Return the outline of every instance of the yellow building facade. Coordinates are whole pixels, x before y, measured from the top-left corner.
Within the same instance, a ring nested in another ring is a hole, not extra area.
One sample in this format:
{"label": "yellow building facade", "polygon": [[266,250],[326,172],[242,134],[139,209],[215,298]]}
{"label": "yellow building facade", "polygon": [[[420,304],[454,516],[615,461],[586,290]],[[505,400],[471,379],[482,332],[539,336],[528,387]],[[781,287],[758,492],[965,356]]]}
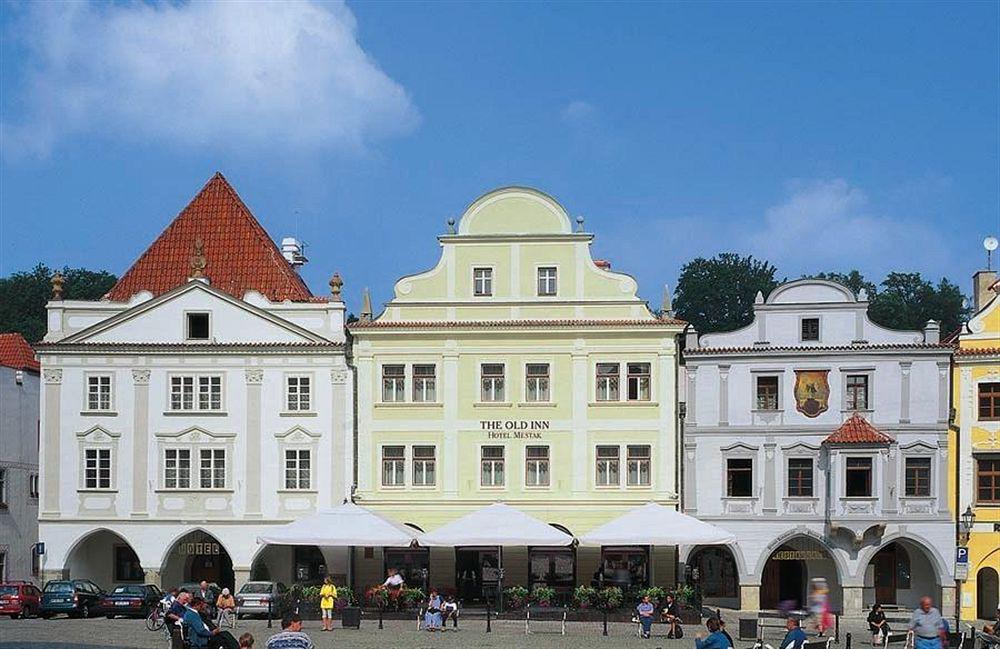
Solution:
{"label": "yellow building facade", "polygon": [[1000,478],[1000,296],[995,292],[1000,286],[994,273],[977,273],[975,294],[978,310],[961,331],[954,357],[953,402],[955,413],[955,431],[959,437],[957,471],[959,491],[959,515],[969,507],[975,515],[974,524],[968,535],[968,576],[962,585],[961,616],[963,620],[994,619],[1000,599]]}
{"label": "yellow building facade", "polygon": [[[493,502],[504,502],[577,536],[649,501],[677,505],[677,337],[684,323],[654,314],[637,294],[636,280],[591,257],[592,238],[554,199],[536,190],[514,187],[495,191],[478,198],[439,240],[441,259],[433,269],[399,279],[392,298],[376,318],[367,313],[350,328],[357,376],[357,502],[426,532]],[[499,563],[505,568],[503,586],[547,585],[566,592],[603,574],[606,582],[669,585],[675,584],[673,549],[620,548],[483,548],[365,549],[354,558],[358,586],[380,582],[386,568],[398,568],[409,582],[454,590],[466,601],[475,601],[491,588]]]}

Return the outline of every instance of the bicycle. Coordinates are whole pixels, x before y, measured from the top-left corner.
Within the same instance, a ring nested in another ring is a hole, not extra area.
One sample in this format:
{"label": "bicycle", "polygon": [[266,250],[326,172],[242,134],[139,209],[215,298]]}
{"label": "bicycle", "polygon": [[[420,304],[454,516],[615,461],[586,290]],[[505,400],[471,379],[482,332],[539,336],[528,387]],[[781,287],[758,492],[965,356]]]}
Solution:
{"label": "bicycle", "polygon": [[145,620],[147,630],[152,631],[157,631],[163,629],[165,622],[165,614],[168,607],[162,602],[151,608],[151,609]]}

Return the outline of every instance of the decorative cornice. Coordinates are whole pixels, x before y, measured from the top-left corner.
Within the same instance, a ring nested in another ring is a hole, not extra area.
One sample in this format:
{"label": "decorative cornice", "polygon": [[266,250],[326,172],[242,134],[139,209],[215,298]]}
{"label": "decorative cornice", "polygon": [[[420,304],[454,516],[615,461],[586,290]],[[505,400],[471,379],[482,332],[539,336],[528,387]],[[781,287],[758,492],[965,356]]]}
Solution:
{"label": "decorative cornice", "polygon": [[644,328],[667,327],[673,328],[687,325],[684,320],[665,318],[654,318],[652,319],[620,319],[598,320],[589,319],[517,320],[483,320],[467,321],[457,320],[435,321],[395,321],[375,320],[366,322],[360,321],[348,325],[349,330],[396,329],[480,329],[484,328],[495,329],[558,328],[598,328],[602,327],[616,328],[640,327]]}
{"label": "decorative cornice", "polygon": [[192,354],[207,355],[249,353],[260,354],[302,354],[329,351],[342,352],[345,347],[345,343],[333,342],[294,342],[272,343],[224,343],[202,344],[172,343],[56,343],[40,343],[37,348],[38,354],[71,353],[131,353],[154,354]]}

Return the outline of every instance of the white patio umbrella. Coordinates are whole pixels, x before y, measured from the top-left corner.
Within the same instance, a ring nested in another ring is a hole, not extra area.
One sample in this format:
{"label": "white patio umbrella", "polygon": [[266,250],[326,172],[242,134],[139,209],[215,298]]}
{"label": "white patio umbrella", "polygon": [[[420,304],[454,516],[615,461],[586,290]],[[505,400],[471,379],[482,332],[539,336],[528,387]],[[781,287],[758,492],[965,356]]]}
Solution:
{"label": "white patio umbrella", "polygon": [[419,537],[419,545],[431,547],[481,546],[567,546],[573,543],[573,537],[515,508],[503,503],[496,503],[470,513]]}
{"label": "white patio umbrella", "polygon": [[395,522],[375,512],[350,502],[315,513],[274,529],[263,532],[257,538],[258,543],[280,545],[307,545],[344,547],[351,546],[377,546],[400,547],[410,546],[419,534],[416,530]]}
{"label": "white patio umbrella", "polygon": [[581,544],[590,546],[629,545],[669,546],[678,545],[713,545],[733,542],[736,538],[733,534],[721,528],[657,503],[652,502],[633,509],[580,537]]}

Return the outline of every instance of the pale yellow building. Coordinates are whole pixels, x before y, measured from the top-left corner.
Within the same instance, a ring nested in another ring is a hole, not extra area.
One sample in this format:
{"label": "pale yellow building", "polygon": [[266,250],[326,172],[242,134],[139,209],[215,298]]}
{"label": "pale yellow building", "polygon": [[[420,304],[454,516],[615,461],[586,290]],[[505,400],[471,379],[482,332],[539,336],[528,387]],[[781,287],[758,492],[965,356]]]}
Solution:
{"label": "pale yellow building", "polygon": [[[677,505],[677,337],[684,323],[655,314],[637,294],[636,280],[591,257],[592,236],[551,197],[532,189],[515,187],[492,191],[473,202],[450,232],[438,237],[442,257],[434,268],[400,279],[382,313],[373,319],[368,312],[350,328],[357,375],[357,501],[426,532],[492,502],[505,502],[578,536],[635,506],[651,501]],[[674,549],[622,548],[518,548],[503,549],[504,586],[546,584],[565,592],[603,572],[606,582],[674,585]],[[449,549],[364,549],[355,558],[358,586],[380,582],[387,567],[398,567],[410,583],[427,584],[456,590],[468,602],[490,588],[500,557],[494,547]]]}
{"label": "pale yellow building", "polygon": [[959,516],[969,508],[975,515],[975,522],[968,536],[968,577],[961,586],[961,616],[963,620],[994,619],[1000,599],[1000,472],[1000,296],[996,293],[1000,286],[994,273],[983,271],[976,275],[974,296],[976,312],[960,333],[954,358],[953,399],[958,446]]}

